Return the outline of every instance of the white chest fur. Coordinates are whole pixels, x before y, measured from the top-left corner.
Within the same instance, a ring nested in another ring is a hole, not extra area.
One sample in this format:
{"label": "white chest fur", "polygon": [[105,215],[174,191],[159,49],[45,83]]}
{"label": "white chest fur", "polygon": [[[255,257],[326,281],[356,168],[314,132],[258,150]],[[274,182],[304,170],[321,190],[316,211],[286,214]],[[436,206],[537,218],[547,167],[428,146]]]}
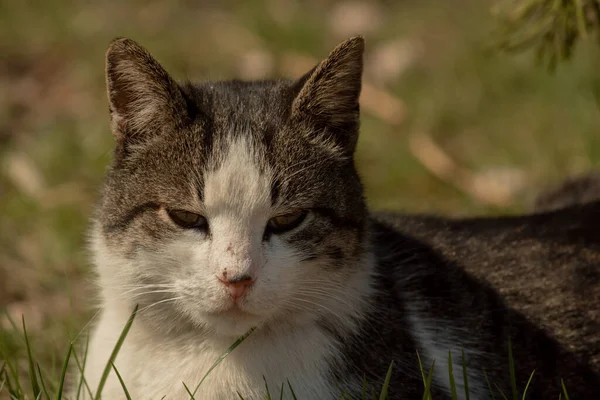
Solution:
{"label": "white chest fur", "polygon": [[[208,376],[199,389],[195,397],[199,399],[226,399],[237,398],[237,391],[246,399],[263,399],[265,394],[265,379],[273,398],[278,398],[283,383],[285,399],[292,398],[287,382],[289,380],[297,397],[310,399],[315,398],[323,399],[336,398],[337,386],[328,379],[327,368],[333,354],[337,353],[334,341],[315,326],[284,332],[271,331],[267,333],[257,330],[223,360]],[[140,326],[134,323],[115,363],[127,386],[132,398],[147,399],[189,399],[184,383],[193,391],[210,367],[231,344],[232,340],[221,340],[213,338],[188,338],[175,341],[156,340]],[[125,322],[125,318],[115,318],[117,313],[113,310],[106,310],[91,341],[85,375],[92,389],[96,387],[105,364]],[[111,374],[103,392],[103,399],[125,399],[122,388],[115,375]],[[116,325],[117,320],[124,323]]]}

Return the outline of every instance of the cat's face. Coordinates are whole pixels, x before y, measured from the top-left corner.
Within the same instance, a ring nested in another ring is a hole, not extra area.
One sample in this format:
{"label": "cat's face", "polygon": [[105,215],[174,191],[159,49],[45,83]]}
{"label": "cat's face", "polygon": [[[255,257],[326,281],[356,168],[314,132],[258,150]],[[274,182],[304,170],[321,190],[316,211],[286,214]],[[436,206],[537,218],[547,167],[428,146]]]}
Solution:
{"label": "cat's face", "polygon": [[361,187],[352,159],[358,132],[358,99],[362,66],[363,39],[353,39],[339,46],[318,67],[296,82],[225,82],[183,86],[175,83],[147,52],[130,40],[115,41],[107,53],[107,75],[113,132],[117,140],[115,159],[106,183],[93,244],[102,284],[110,287],[110,294],[141,307],[140,317],[169,329],[205,328],[227,336],[241,335],[251,328],[270,321],[335,320],[351,300],[353,291],[365,283],[360,266],[364,255],[366,214]]}

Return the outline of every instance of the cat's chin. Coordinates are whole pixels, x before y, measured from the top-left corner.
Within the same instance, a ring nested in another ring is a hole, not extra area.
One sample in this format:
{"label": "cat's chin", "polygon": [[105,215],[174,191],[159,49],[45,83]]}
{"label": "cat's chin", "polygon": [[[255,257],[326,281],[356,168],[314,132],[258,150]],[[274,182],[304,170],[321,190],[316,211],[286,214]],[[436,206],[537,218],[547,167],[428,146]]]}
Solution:
{"label": "cat's chin", "polygon": [[222,313],[209,314],[203,315],[202,318],[204,325],[219,336],[229,336],[233,338],[236,338],[243,335],[253,328],[258,326],[264,321],[260,317],[237,310],[230,310]]}

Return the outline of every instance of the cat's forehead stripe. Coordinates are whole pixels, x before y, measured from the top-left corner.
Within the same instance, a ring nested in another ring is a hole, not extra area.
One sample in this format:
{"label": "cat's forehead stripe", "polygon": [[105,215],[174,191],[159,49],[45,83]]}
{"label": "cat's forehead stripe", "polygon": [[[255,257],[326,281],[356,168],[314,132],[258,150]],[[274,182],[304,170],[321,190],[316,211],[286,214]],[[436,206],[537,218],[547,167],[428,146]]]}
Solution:
{"label": "cat's forehead stripe", "polygon": [[261,151],[249,137],[237,136],[229,139],[221,148],[222,153],[215,156],[215,160],[204,174],[205,178],[204,185],[204,205],[208,213],[241,213],[245,214],[267,209],[271,206],[272,175],[269,168],[264,161]]}

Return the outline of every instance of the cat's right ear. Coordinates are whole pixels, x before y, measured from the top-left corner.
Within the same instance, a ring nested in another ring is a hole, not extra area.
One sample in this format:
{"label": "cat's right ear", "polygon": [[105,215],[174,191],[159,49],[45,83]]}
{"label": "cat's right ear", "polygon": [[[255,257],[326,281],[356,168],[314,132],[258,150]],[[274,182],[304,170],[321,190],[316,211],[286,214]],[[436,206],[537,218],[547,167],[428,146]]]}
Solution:
{"label": "cat's right ear", "polygon": [[148,139],[149,135],[158,134],[167,124],[175,128],[185,122],[186,101],[180,87],[169,75],[166,71],[151,55],[148,51],[134,41],[126,38],[119,38],[112,41],[106,53],[106,80],[111,118],[112,133],[120,144],[138,143]]}
{"label": "cat's right ear", "polygon": [[301,121],[311,121],[320,128],[320,136],[325,143],[333,143],[346,154],[350,155],[354,152],[358,138],[359,118],[359,100],[363,67],[364,39],[358,36],[344,41],[331,51],[327,58],[321,62],[295,84],[300,88],[292,104],[292,115],[297,117]]}

